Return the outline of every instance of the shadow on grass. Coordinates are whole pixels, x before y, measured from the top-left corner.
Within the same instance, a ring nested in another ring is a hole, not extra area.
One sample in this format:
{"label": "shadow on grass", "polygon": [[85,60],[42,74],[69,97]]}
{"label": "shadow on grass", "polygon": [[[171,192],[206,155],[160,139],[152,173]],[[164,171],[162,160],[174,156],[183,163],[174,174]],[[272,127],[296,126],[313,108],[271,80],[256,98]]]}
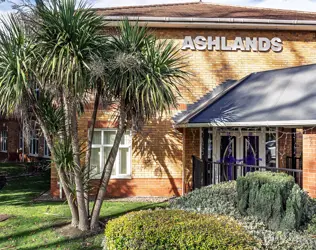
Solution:
{"label": "shadow on grass", "polygon": [[20,205],[29,204],[31,200],[39,194],[44,190],[49,190],[49,177],[46,172],[42,175],[38,176],[20,177],[13,180],[10,180],[2,190],[0,190],[0,205]]}
{"label": "shadow on grass", "polygon": [[[23,231],[0,237],[0,243],[5,243],[9,239],[33,236],[36,234],[42,233],[48,230],[55,229],[69,225],[70,220],[66,220],[59,222],[53,222],[44,226],[41,226],[37,228]],[[97,235],[102,235],[105,228],[102,228],[101,232],[97,233],[88,233],[84,235],[73,237],[66,237],[57,240],[53,242],[45,243],[39,245],[27,247],[21,247],[18,249],[39,249],[51,246],[59,245],[64,244],[71,244],[73,243],[82,244],[86,243],[83,241],[91,239]],[[102,216],[100,219],[104,225],[110,220],[118,217],[125,214],[136,211],[152,209],[159,208],[165,208],[168,204],[165,202],[161,202],[159,203],[153,203],[140,206],[129,209],[123,211],[119,211],[108,216]],[[91,245],[85,245],[80,248],[75,249],[96,249],[96,246],[91,243]],[[26,224],[30,224],[29,220],[23,222]],[[56,232],[54,233],[59,236],[63,236],[62,234],[60,235]],[[30,218],[31,221],[37,220],[33,218]],[[81,238],[82,242],[76,242]]]}
{"label": "shadow on grass", "polygon": [[100,220],[103,221],[103,220],[107,222],[108,220],[113,219],[128,213],[132,212],[136,212],[136,211],[152,209],[159,208],[166,208],[167,206],[167,202],[161,202],[157,203],[152,203],[137,207],[127,210],[111,214],[108,216],[100,216]]}
{"label": "shadow on grass", "polygon": [[[80,239],[85,240],[86,240],[96,235],[89,235],[91,236],[84,237],[80,237],[66,238],[55,241],[47,244],[43,244],[30,247],[22,247],[18,249],[32,250],[36,250],[51,247],[57,247],[64,246],[64,244],[69,244],[74,243]],[[82,246],[75,248],[78,249],[91,250],[102,249],[101,245],[101,241],[98,245],[93,244],[87,245],[83,245],[84,242],[80,242]],[[68,248],[66,249],[70,249],[72,248]]]}
{"label": "shadow on grass", "polygon": [[40,227],[35,229],[27,230],[12,234],[1,237],[0,238],[0,243],[4,243],[5,242],[9,239],[12,238],[28,236],[33,235],[37,233],[45,231],[50,229],[55,228],[61,227],[69,224],[68,220],[63,222],[60,222],[43,226]]}

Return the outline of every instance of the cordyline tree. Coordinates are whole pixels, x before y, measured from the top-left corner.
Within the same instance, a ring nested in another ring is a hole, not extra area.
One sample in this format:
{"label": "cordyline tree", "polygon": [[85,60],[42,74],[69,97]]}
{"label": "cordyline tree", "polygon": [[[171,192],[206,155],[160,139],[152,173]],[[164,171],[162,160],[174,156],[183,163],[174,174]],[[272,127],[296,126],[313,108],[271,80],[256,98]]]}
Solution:
{"label": "cordyline tree", "polygon": [[[73,0],[50,0],[46,1],[38,1],[33,5],[29,5],[22,15],[9,17],[2,20],[3,27],[0,31],[0,109],[7,114],[15,114],[22,117],[25,125],[36,122],[44,135],[51,153],[51,159],[56,169],[72,215],[72,225],[83,231],[98,229],[100,211],[122,136],[127,129],[141,129],[146,122],[177,107],[177,99],[181,96],[178,88],[187,78],[186,65],[176,46],[169,42],[159,41],[144,27],[130,24],[127,20],[123,21],[116,35],[105,36],[103,19],[84,3]],[[88,181],[92,138],[100,100],[115,102],[117,109],[113,112],[118,125],[114,143],[104,167],[94,204],[90,212],[88,204],[87,185]],[[79,139],[78,121],[92,95],[94,103],[88,137],[83,145]]]}

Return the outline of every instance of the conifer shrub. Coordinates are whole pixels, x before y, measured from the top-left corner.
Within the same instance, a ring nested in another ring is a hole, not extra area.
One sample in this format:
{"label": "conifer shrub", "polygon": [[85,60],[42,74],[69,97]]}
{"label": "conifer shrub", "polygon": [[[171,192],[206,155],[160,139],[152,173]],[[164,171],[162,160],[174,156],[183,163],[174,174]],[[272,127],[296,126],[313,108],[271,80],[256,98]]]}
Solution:
{"label": "conifer shrub", "polygon": [[293,230],[298,228],[310,220],[309,208],[310,199],[306,193],[296,184],[293,177],[284,173],[262,172],[253,172],[248,174],[244,177],[239,177],[237,180],[237,206],[240,213],[245,216],[255,216],[264,222],[271,230]]}
{"label": "conifer shrub", "polygon": [[112,220],[108,222],[105,231],[105,236],[104,249],[110,250],[114,249],[118,250],[123,249],[197,249],[205,250],[214,249],[238,249],[242,250],[253,249],[257,244],[253,237],[248,234],[242,226],[233,219],[226,216],[218,216],[201,214],[179,210],[160,210],[150,211],[145,211],[133,212]]}

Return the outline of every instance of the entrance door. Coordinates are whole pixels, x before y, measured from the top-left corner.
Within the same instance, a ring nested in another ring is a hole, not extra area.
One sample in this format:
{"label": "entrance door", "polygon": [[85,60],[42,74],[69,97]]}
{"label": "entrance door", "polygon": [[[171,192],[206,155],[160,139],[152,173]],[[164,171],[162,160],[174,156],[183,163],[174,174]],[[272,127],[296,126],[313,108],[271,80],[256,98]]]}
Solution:
{"label": "entrance door", "polygon": [[254,133],[246,131],[238,131],[227,132],[217,131],[214,128],[213,134],[215,145],[214,143],[213,161],[219,163],[215,174],[217,179],[221,181],[231,180],[235,180],[239,176],[243,175],[250,171],[255,171],[255,169],[250,167],[246,167],[246,168],[234,165],[235,164],[242,164],[255,166],[264,165],[265,153],[265,143],[264,134],[260,132]]}
{"label": "entrance door", "polygon": [[[243,164],[255,166],[259,166],[259,161],[263,159],[260,159],[259,156],[259,136],[249,135],[243,137]],[[252,172],[256,170],[253,168],[247,167],[244,169],[244,173],[248,172]]]}
{"label": "entrance door", "polygon": [[235,169],[233,165],[237,162],[236,155],[236,136],[233,136],[228,135],[224,136],[221,136],[220,158],[220,162],[224,164],[222,166],[221,164],[220,172],[222,173],[220,177],[221,181],[229,180],[233,180],[235,175]]}

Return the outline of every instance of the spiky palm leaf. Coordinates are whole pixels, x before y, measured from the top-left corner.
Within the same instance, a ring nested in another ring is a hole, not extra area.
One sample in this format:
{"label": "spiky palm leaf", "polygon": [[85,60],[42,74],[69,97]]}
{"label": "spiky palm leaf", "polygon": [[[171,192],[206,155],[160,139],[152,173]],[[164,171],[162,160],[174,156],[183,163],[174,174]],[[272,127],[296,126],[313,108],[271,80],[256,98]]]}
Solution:
{"label": "spiky palm leaf", "polygon": [[34,57],[34,44],[31,38],[27,34],[26,29],[22,21],[15,15],[11,14],[6,18],[2,18],[1,21],[3,27],[0,30],[0,107],[1,111],[7,114],[13,113],[17,107],[22,103],[25,105],[25,101],[31,99],[35,98],[34,92],[31,91],[33,82],[30,79],[33,73],[33,68],[32,64]]}
{"label": "spiky palm leaf", "polygon": [[88,8],[85,2],[72,0],[51,0],[45,1],[41,0],[37,0],[33,15],[38,18],[36,36],[38,43],[38,47],[42,56],[44,61],[41,67],[41,71],[46,83],[52,84],[62,84],[75,94],[80,95],[87,89],[89,82],[89,75],[91,62],[96,58],[102,57],[105,52],[106,37],[102,33],[103,25],[103,20],[101,16],[96,15],[94,11]]}
{"label": "spiky palm leaf", "polygon": [[111,64],[109,64],[109,75],[108,90],[113,96],[119,100],[123,99],[129,119],[141,123],[148,121],[159,113],[168,112],[173,108],[177,108],[177,101],[181,94],[179,88],[187,79],[190,74],[186,70],[187,65],[183,57],[179,54],[179,50],[176,45],[171,42],[157,40],[149,31],[147,27],[140,27],[138,24],[132,25],[126,20],[120,25],[119,35],[113,36],[109,44],[109,53],[111,53]]}

